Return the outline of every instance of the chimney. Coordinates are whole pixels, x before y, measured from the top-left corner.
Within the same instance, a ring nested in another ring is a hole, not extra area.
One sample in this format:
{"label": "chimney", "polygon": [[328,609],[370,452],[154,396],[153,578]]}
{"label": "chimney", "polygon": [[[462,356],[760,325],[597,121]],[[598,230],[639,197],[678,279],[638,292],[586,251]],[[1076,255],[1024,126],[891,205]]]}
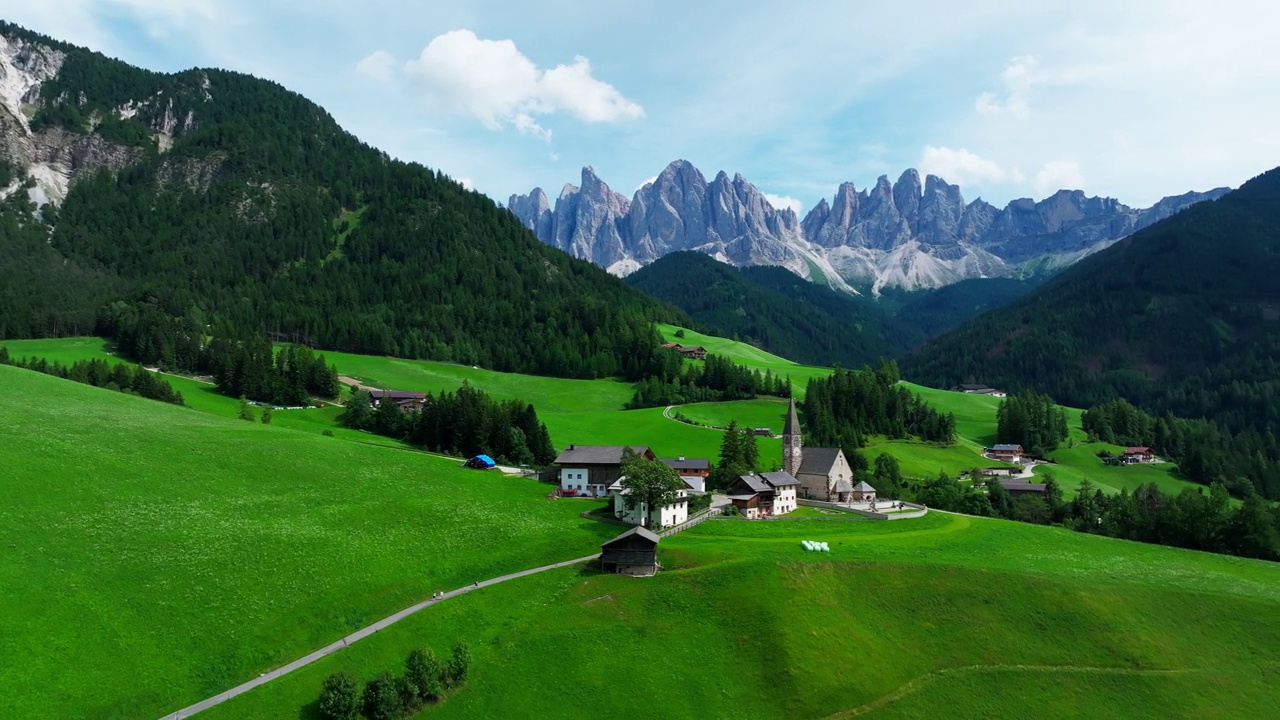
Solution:
{"label": "chimney", "polygon": [[569,444],[567,448],[567,450],[571,451],[575,449],[575,445],[573,444]]}

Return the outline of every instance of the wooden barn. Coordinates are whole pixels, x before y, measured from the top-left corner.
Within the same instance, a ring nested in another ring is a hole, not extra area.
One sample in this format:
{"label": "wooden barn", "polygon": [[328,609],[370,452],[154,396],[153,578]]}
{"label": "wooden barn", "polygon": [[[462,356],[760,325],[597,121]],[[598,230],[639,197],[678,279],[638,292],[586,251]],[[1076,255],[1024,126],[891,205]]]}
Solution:
{"label": "wooden barn", "polygon": [[660,539],[658,535],[643,527],[637,526],[607,542],[603,543],[600,561],[603,572],[637,576],[653,576],[659,568],[656,555],[656,549]]}

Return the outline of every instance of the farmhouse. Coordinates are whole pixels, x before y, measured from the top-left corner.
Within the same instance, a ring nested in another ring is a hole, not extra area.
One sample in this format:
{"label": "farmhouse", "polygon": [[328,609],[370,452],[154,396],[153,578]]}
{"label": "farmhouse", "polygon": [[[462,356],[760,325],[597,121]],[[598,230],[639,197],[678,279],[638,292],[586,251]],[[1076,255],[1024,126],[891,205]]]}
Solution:
{"label": "farmhouse", "polygon": [[1119,458],[1119,463],[1125,465],[1155,462],[1156,458],[1150,447],[1128,447]]}
{"label": "farmhouse", "polygon": [[853,490],[853,471],[840,448],[804,448],[794,397],[790,403],[788,415],[784,425],[783,434],[784,471],[798,480],[801,496],[807,499],[841,503],[850,501]]}
{"label": "farmhouse", "polygon": [[986,450],[987,455],[994,459],[1016,464],[1021,463],[1024,451],[1021,445],[1014,444],[998,444]]}
{"label": "farmhouse", "polygon": [[1011,497],[1015,498],[1027,495],[1034,495],[1043,496],[1046,490],[1046,485],[1041,483],[1030,482],[1023,480],[1000,480],[999,484],[1008,492]]}
{"label": "farmhouse", "polygon": [[1003,467],[999,468],[983,468],[978,470],[978,473],[983,476],[994,477],[1004,476],[1009,477],[1020,473],[1021,472],[1018,468],[1008,467]]}
{"label": "farmhouse", "polygon": [[707,353],[706,348],[701,346],[681,346],[676,349],[685,359],[705,360]]}
{"label": "farmhouse", "polygon": [[687,458],[682,455],[677,458],[660,458],[660,461],[675,470],[683,477],[694,476],[705,478],[709,476],[710,472],[710,460],[702,458]]}
{"label": "farmhouse", "polygon": [[656,555],[656,549],[660,540],[659,536],[645,528],[637,526],[602,544],[600,560],[602,572],[638,576],[652,576],[659,568]]}
{"label": "farmhouse", "polygon": [[[559,486],[562,494],[601,497],[605,495],[608,487],[620,478],[623,452],[627,446],[587,446],[570,444],[554,461],[559,468]],[[647,446],[629,446],[642,459],[655,460],[655,455]]]}
{"label": "farmhouse", "polygon": [[994,397],[1006,397],[1007,393],[1003,390],[995,389],[983,384],[962,384],[951,387],[949,391],[970,394],[977,394],[990,395]]}
{"label": "farmhouse", "polygon": [[727,492],[732,503],[745,516],[750,519],[756,519],[785,514],[795,510],[797,505],[796,490],[800,484],[798,480],[787,472],[767,472],[769,473],[743,475],[733,480],[728,487]]}
{"label": "farmhouse", "polygon": [[609,494],[612,499],[614,516],[626,523],[660,529],[682,524],[688,520],[688,495],[689,487],[687,481],[685,487],[677,491],[676,497],[667,504],[650,509],[647,502],[642,501],[629,508],[626,502],[630,490],[622,485],[624,478],[620,478],[608,487]]}
{"label": "farmhouse", "polygon": [[370,389],[371,406],[380,407],[383,402],[393,402],[403,411],[421,411],[425,405],[426,393],[409,391]]}

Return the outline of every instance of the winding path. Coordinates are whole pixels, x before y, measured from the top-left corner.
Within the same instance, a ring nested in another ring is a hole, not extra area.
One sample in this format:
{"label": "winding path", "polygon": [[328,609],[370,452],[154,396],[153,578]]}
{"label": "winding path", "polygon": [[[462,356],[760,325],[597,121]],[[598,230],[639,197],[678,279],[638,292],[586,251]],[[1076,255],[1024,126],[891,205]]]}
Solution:
{"label": "winding path", "polygon": [[162,717],[161,720],[178,720],[189,717],[209,708],[224,702],[293,671],[315,662],[424,609],[443,601],[477,589],[550,570],[586,562],[599,558],[599,553],[584,557],[499,576],[451,591],[445,592],[441,596],[423,601],[378,621],[288,664],[265,673],[249,681],[214,696]]}

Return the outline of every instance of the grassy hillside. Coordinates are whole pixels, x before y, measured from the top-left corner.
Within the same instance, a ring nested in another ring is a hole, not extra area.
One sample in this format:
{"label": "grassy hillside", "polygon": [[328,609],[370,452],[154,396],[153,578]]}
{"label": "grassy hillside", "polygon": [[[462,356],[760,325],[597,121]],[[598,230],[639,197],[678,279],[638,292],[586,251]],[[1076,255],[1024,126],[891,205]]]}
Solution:
{"label": "grassy hillside", "polygon": [[[344,668],[362,679],[399,666],[408,650],[421,643],[441,650],[460,635],[469,641],[477,659],[469,685],[428,714],[435,718],[483,718],[518,713],[538,717],[817,718],[830,716],[1024,718],[1031,707],[1038,717],[1262,717],[1280,701],[1273,679],[1280,668],[1274,652],[1280,626],[1261,621],[1280,612],[1280,568],[1271,564],[1105,539],[1062,530],[936,514],[918,520],[887,523],[824,520],[714,521],[662,542],[666,572],[641,581],[569,569],[483,590],[416,616],[345,651],[207,713],[210,719],[292,717],[314,700],[324,675]],[[821,555],[802,553],[799,539],[827,540],[833,552]]]}
{"label": "grassy hillside", "polygon": [[[798,397],[802,397],[808,380],[813,377],[824,377],[830,374],[830,368],[801,365],[748,344],[714,336],[706,335],[673,325],[656,324],[665,341],[691,346],[705,346],[710,353],[729,358],[738,364],[762,371],[769,370],[776,374],[790,377]],[[675,333],[682,329],[685,337],[676,337]]]}
{"label": "grassy hillside", "polygon": [[[534,403],[558,447],[570,444],[647,444],[662,456],[717,457],[722,436],[719,432],[678,423],[664,417],[662,408],[623,412],[622,405],[631,397],[632,385],[611,380],[572,380],[503,373],[444,363],[326,352],[342,374],[355,376],[372,385],[430,391],[455,390],[465,381],[500,398],[518,398]],[[996,441],[995,414],[1000,398],[938,390],[908,383],[908,387],[941,411],[957,417],[957,445],[946,447],[911,441],[872,441],[866,452],[870,460],[887,451],[896,457],[907,476],[932,477],[943,471],[953,475],[975,468],[1003,465],[981,457],[981,449]],[[1088,444],[1080,427],[1081,409],[1067,408],[1073,446],[1054,453],[1055,465],[1037,468],[1037,474],[1051,473],[1070,494],[1086,478],[1108,494],[1153,481],[1169,494],[1200,486],[1175,476],[1171,464],[1118,467],[1104,465],[1095,452],[1109,446]],[[745,427],[769,427],[776,433],[781,432],[786,403],[771,397],[749,401],[693,404],[679,407],[678,412],[702,424],[725,426],[732,420]],[[830,370],[798,365],[745,344],[686,331],[685,344],[701,344],[751,366],[804,378],[825,375]],[[105,342],[94,337],[52,340],[8,341],[4,343],[15,356],[39,356],[66,362],[95,357],[117,360],[107,352]],[[348,430],[335,424],[340,408],[275,412],[272,425],[316,433],[330,428],[339,438],[402,447],[389,439]],[[239,402],[216,393],[211,386],[180,377],[166,376],[193,408],[234,419]],[[762,437],[757,440],[763,462],[770,467],[781,464],[781,441]],[[673,337],[675,326],[659,326],[667,337]]]}
{"label": "grassy hillside", "polygon": [[0,494],[0,625],[0,694],[7,698],[5,715],[27,718],[134,718],[160,715],[257,675],[440,590],[486,577],[588,553],[615,529],[579,518],[591,501],[547,501],[546,487],[529,481],[462,469],[451,461],[239,421],[0,366],[0,468],[4,468]]}

